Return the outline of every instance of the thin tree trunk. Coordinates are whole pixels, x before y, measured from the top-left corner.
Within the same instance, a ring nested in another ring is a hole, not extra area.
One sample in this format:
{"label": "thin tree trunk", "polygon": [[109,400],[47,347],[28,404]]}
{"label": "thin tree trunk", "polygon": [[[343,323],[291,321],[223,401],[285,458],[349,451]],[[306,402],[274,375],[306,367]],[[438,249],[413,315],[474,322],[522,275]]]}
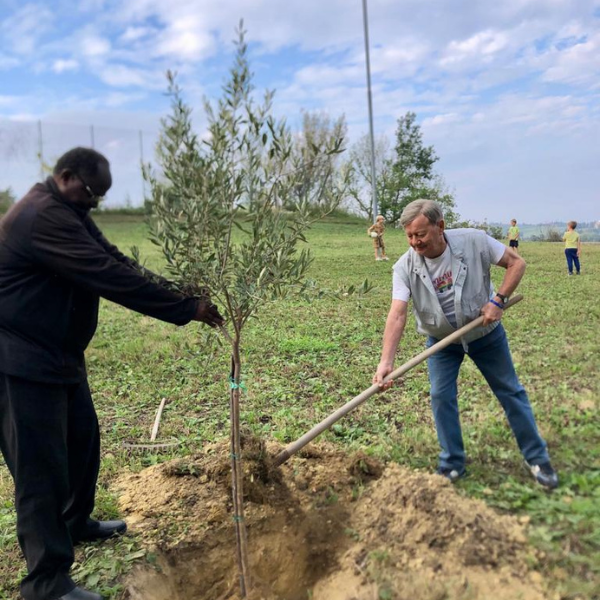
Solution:
{"label": "thin tree trunk", "polygon": [[241,592],[242,598],[246,597],[251,584],[249,574],[247,537],[244,519],[243,490],[243,475],[241,458],[240,412],[239,408],[240,390],[240,379],[241,365],[239,349],[239,342],[236,338],[232,350],[232,358],[230,402],[231,438],[232,493],[237,544],[237,558]]}

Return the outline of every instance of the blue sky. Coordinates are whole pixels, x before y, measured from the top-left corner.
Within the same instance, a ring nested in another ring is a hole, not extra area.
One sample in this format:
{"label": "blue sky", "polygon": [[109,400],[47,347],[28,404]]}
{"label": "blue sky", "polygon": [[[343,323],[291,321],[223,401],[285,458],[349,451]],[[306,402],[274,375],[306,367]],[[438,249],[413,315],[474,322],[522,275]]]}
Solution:
{"label": "blue sky", "polygon": [[[139,202],[142,190],[139,168],[140,146],[146,159],[151,159],[160,118],[168,113],[165,70],[177,70],[186,101],[196,108],[196,128],[203,131],[202,97],[216,97],[231,61],[235,26],[244,18],[257,85],[276,89],[275,110],[293,126],[300,124],[301,109],[326,111],[334,118],[346,114],[350,143],[368,131],[361,0],[329,0],[54,0],[50,2],[3,0],[0,5],[0,190],[10,185],[20,196],[39,178],[39,128],[41,122],[44,159],[49,163],[73,145],[94,145],[111,160],[115,180],[109,203]],[[473,0],[368,0],[376,135],[392,137],[397,119],[409,110],[416,112],[427,144],[433,144],[440,158],[438,169],[454,193],[461,216],[475,220],[537,222],[574,219],[579,221],[600,220],[600,0],[506,0],[496,3]]]}

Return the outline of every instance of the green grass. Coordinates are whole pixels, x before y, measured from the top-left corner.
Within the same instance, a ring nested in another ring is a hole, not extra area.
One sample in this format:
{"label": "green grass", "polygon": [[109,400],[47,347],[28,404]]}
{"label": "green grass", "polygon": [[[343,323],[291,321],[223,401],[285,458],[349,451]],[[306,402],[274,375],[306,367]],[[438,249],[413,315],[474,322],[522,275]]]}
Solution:
{"label": "green grass", "polygon": [[[561,487],[551,495],[538,488],[524,469],[515,443],[499,405],[474,367],[465,361],[459,381],[461,414],[471,476],[457,485],[460,494],[481,498],[498,509],[531,520],[531,541],[539,549],[537,564],[560,599],[600,598],[600,437],[598,415],[600,356],[598,337],[600,314],[600,245],[584,245],[581,277],[566,277],[565,257],[559,244],[525,243],[522,252],[529,266],[519,290],[526,299],[508,312],[504,321],[519,374],[526,388],[561,478]],[[254,433],[284,442],[292,441],[369,385],[379,358],[382,332],[390,300],[392,261],[408,248],[401,232],[387,228],[386,244],[391,261],[375,263],[364,223],[340,220],[318,224],[308,236],[315,259],[309,275],[325,288],[361,283],[366,277],[377,286],[367,297],[308,302],[289,300],[269,304],[247,328],[243,342],[243,420]],[[98,332],[87,354],[90,379],[103,433],[103,453],[97,516],[114,517],[118,513],[110,483],[121,473],[199,450],[203,444],[228,436],[228,385],[229,359],[226,351],[209,342],[201,325],[175,328],[103,301]],[[402,385],[374,398],[342,420],[322,437],[350,449],[364,448],[371,454],[414,468],[435,469],[438,447],[429,405],[426,369],[423,365],[407,373]],[[80,552],[74,576],[113,599],[120,598],[119,578],[143,553],[131,537]],[[0,466],[0,600],[15,600],[23,566],[16,543],[10,478],[4,466]],[[101,214],[97,219],[106,236],[124,251],[137,244],[151,269],[161,270],[160,251],[146,240],[145,226],[138,217]],[[148,442],[156,409],[162,397],[168,398],[158,438],[181,441],[176,450],[162,455],[132,454],[123,448],[123,442]],[[424,339],[416,334],[411,316],[397,360],[397,366],[423,350]],[[494,281],[500,281],[503,271],[494,268]]]}

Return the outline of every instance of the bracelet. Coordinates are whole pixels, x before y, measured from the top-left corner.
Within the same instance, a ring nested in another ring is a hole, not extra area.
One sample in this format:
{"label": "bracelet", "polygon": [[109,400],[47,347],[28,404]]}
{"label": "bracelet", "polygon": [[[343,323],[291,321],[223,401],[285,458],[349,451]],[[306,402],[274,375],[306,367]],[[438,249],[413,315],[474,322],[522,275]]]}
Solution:
{"label": "bracelet", "polygon": [[497,302],[493,299],[490,299],[489,302],[493,304],[502,310],[504,310],[504,305],[501,304]]}

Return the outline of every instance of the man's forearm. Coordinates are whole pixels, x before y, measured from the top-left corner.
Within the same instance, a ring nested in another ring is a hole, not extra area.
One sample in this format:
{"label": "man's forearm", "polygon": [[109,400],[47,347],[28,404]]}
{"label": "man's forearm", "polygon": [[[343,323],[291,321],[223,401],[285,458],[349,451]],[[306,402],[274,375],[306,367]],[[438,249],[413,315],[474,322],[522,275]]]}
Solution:
{"label": "man's forearm", "polygon": [[402,337],[406,321],[406,313],[397,314],[397,313],[390,312],[387,319],[383,339],[383,347],[381,357],[381,361],[393,365],[397,348]]}
{"label": "man's forearm", "polygon": [[500,293],[506,296],[510,296],[517,288],[525,272],[525,262],[521,264],[516,264],[507,268],[502,282],[498,290]]}

